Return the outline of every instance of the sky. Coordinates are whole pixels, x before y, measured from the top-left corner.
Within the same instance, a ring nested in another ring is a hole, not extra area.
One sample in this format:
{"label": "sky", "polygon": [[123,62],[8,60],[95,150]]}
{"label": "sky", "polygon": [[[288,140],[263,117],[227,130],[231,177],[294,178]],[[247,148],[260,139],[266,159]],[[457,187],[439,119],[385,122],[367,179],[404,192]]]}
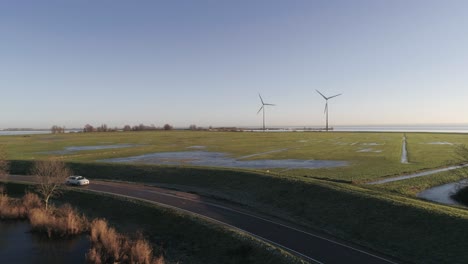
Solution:
{"label": "sky", "polygon": [[167,123],[177,127],[200,126],[262,126],[262,114],[256,114],[261,105],[258,93],[268,103],[277,104],[266,109],[266,126],[325,126],[324,102],[316,89],[328,96],[343,93],[329,101],[330,125],[373,125],[468,124],[468,1],[394,0],[322,0],[188,0],[128,1],[119,0],[35,1],[0,1],[0,128],[23,127],[48,128],[54,125],[80,128],[87,124],[115,126],[143,124],[161,126]]}

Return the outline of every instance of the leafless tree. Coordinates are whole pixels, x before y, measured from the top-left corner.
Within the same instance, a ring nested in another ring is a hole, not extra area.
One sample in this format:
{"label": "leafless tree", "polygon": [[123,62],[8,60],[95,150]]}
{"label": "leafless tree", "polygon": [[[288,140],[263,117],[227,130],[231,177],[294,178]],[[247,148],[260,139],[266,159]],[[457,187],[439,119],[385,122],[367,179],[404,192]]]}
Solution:
{"label": "leafless tree", "polygon": [[61,133],[65,133],[65,128],[64,126],[62,127],[55,125],[51,127],[51,133],[56,134]]}
{"label": "leafless tree", "polygon": [[60,187],[65,181],[67,177],[71,175],[70,169],[66,166],[64,162],[59,160],[49,160],[45,161],[36,161],[32,171],[31,171],[33,175],[36,175],[38,184],[36,190],[42,197],[47,211],[48,205],[50,198],[55,197],[61,193]]}
{"label": "leafless tree", "polygon": [[97,132],[107,132],[108,130],[108,128],[106,124],[102,124],[100,127],[97,127]]}
{"label": "leafless tree", "polygon": [[173,128],[171,125],[167,124],[166,123],[163,127],[164,130],[172,130]]}
{"label": "leafless tree", "polygon": [[123,131],[130,131],[133,129],[129,126],[131,125],[125,125],[123,129]]}
{"label": "leafless tree", "polygon": [[94,131],[94,127],[88,124],[86,125],[85,126],[83,130],[83,132],[93,132]]}
{"label": "leafless tree", "polygon": [[0,146],[0,176],[8,175],[9,171],[9,164],[10,166],[8,159],[7,160],[7,155],[5,151],[3,146]]}

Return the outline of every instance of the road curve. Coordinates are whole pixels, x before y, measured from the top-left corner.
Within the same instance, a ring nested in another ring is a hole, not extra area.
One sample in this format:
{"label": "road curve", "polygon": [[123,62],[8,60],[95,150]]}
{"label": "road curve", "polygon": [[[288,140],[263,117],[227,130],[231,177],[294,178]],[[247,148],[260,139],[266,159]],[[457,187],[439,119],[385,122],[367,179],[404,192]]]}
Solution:
{"label": "road curve", "polygon": [[[121,183],[102,181],[92,181],[91,185],[85,188],[90,191],[106,193],[144,200],[191,213],[214,220],[222,224],[235,228],[283,248],[302,257],[307,260],[314,263],[396,263],[384,257],[359,249],[355,246],[346,245],[321,235],[303,231],[293,227],[257,216],[236,208],[216,203],[198,195],[149,186],[133,184]],[[29,183],[34,182],[34,177],[14,175],[15,176],[0,176],[0,180],[6,181],[27,182]]]}

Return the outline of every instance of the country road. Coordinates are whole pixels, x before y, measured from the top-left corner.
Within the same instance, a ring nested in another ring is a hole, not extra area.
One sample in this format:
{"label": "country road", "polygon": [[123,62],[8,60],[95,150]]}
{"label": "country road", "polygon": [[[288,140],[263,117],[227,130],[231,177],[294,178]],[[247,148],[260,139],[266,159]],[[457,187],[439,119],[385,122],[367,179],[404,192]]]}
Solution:
{"label": "country road", "polygon": [[[148,186],[142,185],[93,180],[90,185],[84,188],[89,191],[99,192],[139,199],[180,210],[201,216],[250,234],[263,240],[281,247],[313,263],[396,263],[388,258],[364,250],[346,243],[340,242],[320,234],[315,234],[255,215],[237,207],[219,203],[213,200],[194,194]],[[30,183],[34,182],[34,177],[14,175],[15,176],[0,176],[0,180],[4,181],[25,182]]]}

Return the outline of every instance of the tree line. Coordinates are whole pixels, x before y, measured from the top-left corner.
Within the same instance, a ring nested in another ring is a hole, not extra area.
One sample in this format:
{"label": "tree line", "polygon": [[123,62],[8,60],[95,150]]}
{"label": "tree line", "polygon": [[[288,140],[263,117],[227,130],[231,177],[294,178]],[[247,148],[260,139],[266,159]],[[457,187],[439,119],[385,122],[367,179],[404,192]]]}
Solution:
{"label": "tree line", "polygon": [[126,131],[144,131],[169,130],[173,130],[173,126],[169,124],[166,124],[162,127],[157,127],[154,125],[150,125],[150,126],[142,124],[133,126],[127,125],[126,125],[122,128],[110,128],[105,124],[103,124],[97,127],[95,127],[89,124],[86,124],[83,129],[83,132],[105,132]]}

